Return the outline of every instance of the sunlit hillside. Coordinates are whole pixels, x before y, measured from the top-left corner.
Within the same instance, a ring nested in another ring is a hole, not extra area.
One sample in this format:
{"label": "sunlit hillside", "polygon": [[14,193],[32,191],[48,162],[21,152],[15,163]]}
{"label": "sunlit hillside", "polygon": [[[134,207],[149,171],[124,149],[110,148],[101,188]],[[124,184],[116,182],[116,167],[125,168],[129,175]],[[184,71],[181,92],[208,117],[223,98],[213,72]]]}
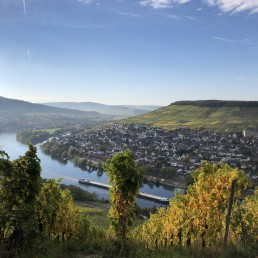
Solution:
{"label": "sunlit hillside", "polygon": [[120,120],[124,123],[137,123],[146,124],[163,128],[167,130],[178,128],[205,129],[219,131],[241,131],[245,128],[250,127],[258,128],[258,106],[247,104],[252,102],[229,102],[231,103],[235,103],[235,105],[220,105],[216,106],[213,104],[203,105],[199,105],[194,102],[177,102],[168,106],[143,115],[141,115],[131,118]]}

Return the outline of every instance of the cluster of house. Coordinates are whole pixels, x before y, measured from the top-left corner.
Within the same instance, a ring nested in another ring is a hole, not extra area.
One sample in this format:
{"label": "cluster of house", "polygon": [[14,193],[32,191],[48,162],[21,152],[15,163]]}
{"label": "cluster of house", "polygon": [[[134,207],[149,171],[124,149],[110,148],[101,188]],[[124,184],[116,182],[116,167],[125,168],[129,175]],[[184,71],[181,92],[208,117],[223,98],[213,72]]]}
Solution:
{"label": "cluster of house", "polygon": [[171,167],[175,169],[177,174],[185,176],[200,166],[202,160],[206,160],[219,163],[222,162],[228,163],[232,166],[241,168],[251,177],[256,181],[258,173],[258,138],[254,137],[245,137],[240,133],[226,133],[210,132],[198,130],[180,129],[169,131],[165,131],[159,128],[155,128],[144,125],[133,125],[114,124],[103,130],[91,131],[81,134],[68,134],[61,137],[57,140],[59,144],[69,146],[70,151],[76,151],[81,156],[86,157],[91,160],[97,162],[106,160],[116,153],[129,149],[135,153],[136,157],[136,161],[138,164],[150,167]]}

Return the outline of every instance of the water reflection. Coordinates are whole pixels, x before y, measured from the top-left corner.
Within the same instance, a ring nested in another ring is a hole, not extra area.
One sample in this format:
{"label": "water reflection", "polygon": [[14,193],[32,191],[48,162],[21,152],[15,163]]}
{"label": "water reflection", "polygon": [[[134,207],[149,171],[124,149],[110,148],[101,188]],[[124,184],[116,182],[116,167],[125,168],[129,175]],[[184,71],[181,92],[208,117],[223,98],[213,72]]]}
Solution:
{"label": "water reflection", "polygon": [[[109,192],[106,190],[97,188],[92,186],[82,185],[78,183],[78,178],[87,178],[103,183],[107,183],[108,179],[104,171],[91,171],[84,170],[74,165],[71,161],[67,160],[63,160],[52,158],[48,155],[44,154],[41,150],[37,144],[38,152],[38,156],[41,160],[42,174],[41,173],[42,178],[63,178],[62,183],[68,184],[72,184],[80,187],[90,192],[95,192],[100,198],[109,199]],[[11,159],[16,159],[19,155],[23,155],[27,150],[27,146],[19,143],[16,140],[15,134],[0,134],[0,146],[9,154]],[[175,188],[158,184],[153,182],[148,182],[144,181],[140,191],[147,193],[153,194],[159,196],[170,198],[174,198],[174,194]],[[142,208],[157,206],[163,206],[152,201],[137,199],[137,204]]]}
{"label": "water reflection", "polygon": [[102,171],[98,170],[97,172],[97,176],[100,177],[102,177],[104,172],[102,169]]}
{"label": "water reflection", "polygon": [[57,161],[62,164],[67,164],[68,160],[66,159],[61,159],[57,157],[50,156],[51,159]]}

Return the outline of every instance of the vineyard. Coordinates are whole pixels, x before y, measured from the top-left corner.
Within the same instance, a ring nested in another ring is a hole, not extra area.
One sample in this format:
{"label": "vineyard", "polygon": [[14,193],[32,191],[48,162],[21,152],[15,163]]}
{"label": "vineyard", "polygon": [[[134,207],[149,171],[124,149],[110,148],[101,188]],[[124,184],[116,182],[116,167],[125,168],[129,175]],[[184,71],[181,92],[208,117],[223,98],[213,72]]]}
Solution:
{"label": "vineyard", "polygon": [[[132,236],[143,243],[147,249],[159,250],[174,246],[191,246],[198,250],[203,250],[207,247],[226,247],[228,242],[231,244],[257,244],[258,238],[258,190],[255,191],[254,195],[246,197],[244,200],[240,201],[241,191],[251,185],[249,179],[241,170],[231,168],[225,164],[220,167],[205,161],[200,168],[193,173],[195,183],[189,187],[186,195],[177,195],[175,199],[171,200],[168,208],[160,208],[156,214],[152,214],[148,221],[133,231]],[[232,193],[232,212],[229,204]],[[229,225],[229,231],[227,230]]]}
{"label": "vineyard", "polygon": [[[172,200],[167,208],[161,208],[151,214],[149,219],[135,221],[136,210],[135,203],[142,180],[142,170],[136,166],[134,154],[128,150],[114,155],[107,165],[107,174],[112,185],[110,192],[110,206],[109,211],[101,212],[95,209],[83,208],[76,205],[69,189],[62,189],[57,179],[42,180],[40,176],[41,169],[39,160],[36,154],[36,149],[31,144],[26,154],[11,162],[7,153],[0,151],[0,173],[2,177],[0,192],[0,257],[82,257],[86,254],[99,254],[95,257],[106,257],[113,258],[123,257],[140,258],[144,257],[153,258],[194,258],[199,257],[208,258],[256,258],[258,253],[258,188],[252,195],[242,198],[241,191],[251,186],[251,181],[245,173],[237,168],[232,168],[227,164],[212,164],[204,160],[199,169],[193,172],[194,183],[188,187],[186,194],[179,194]],[[82,193],[73,191],[73,197],[78,200],[78,193],[82,198]]]}
{"label": "vineyard", "polygon": [[257,121],[258,108],[250,103],[243,106],[239,103],[233,103],[231,106],[229,102],[226,106],[205,105],[206,101],[203,101],[203,105],[197,105],[193,102],[185,102],[184,105],[177,102],[173,104],[145,114],[121,120],[120,122],[124,124],[146,124],[155,127],[160,127],[167,131],[179,128],[197,129],[204,130],[222,132],[240,132],[244,129],[250,127],[256,128],[258,125]]}

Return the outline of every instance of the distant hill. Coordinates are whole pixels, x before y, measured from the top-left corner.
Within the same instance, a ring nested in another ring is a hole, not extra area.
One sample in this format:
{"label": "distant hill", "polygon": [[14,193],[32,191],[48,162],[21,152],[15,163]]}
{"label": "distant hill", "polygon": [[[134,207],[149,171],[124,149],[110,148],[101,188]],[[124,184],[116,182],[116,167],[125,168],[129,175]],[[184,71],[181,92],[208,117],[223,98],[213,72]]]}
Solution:
{"label": "distant hill", "polygon": [[217,131],[226,131],[239,132],[248,127],[252,127],[254,128],[258,127],[258,101],[230,101],[208,100],[201,101],[183,101],[175,102],[168,106],[148,113],[131,118],[120,120],[123,123],[135,123],[148,124],[152,126],[162,127],[167,130],[178,128],[182,128],[201,129]]}
{"label": "distant hill", "polygon": [[78,126],[82,125],[86,127],[91,126],[98,125],[105,121],[113,119],[113,116],[109,116],[92,111],[84,111],[54,107],[52,107],[40,104],[34,104],[29,102],[1,97],[0,98],[0,132],[13,131],[24,129],[39,128],[37,129],[47,128],[51,128],[66,127],[78,125]]}
{"label": "distant hill", "polygon": [[31,114],[35,113],[40,114],[44,113],[45,114],[49,113],[56,114],[62,114],[75,115],[91,117],[98,118],[103,118],[106,117],[97,112],[92,112],[94,111],[87,112],[79,110],[70,109],[64,108],[52,107],[45,105],[40,104],[36,104],[20,100],[12,99],[1,97],[0,98],[0,112],[14,113],[19,114]]}
{"label": "distant hill", "polygon": [[152,111],[161,107],[162,106],[145,105],[145,106],[123,105],[109,105],[92,102],[53,102],[49,103],[44,103],[44,105],[55,107],[73,109],[84,111],[92,111],[99,112],[99,113],[118,117],[122,118],[123,117],[129,117],[147,113],[148,112]]}

